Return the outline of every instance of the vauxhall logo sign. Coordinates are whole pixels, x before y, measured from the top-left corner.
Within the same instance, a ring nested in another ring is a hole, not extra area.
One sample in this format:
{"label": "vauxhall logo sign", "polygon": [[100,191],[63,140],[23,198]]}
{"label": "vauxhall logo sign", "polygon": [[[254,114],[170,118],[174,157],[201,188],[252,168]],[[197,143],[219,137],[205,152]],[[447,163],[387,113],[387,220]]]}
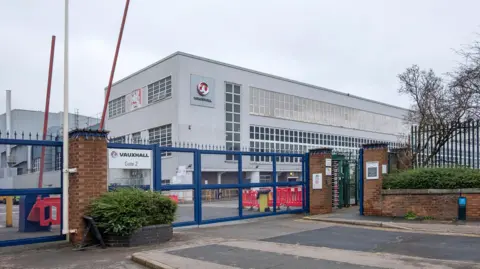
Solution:
{"label": "vauxhall logo sign", "polygon": [[194,96],[193,99],[197,101],[204,102],[212,103],[212,101],[211,99],[206,97],[209,93],[209,88],[208,84],[204,82],[200,82],[197,86],[197,92],[199,96]]}
{"label": "vauxhall logo sign", "polygon": [[149,155],[146,153],[135,153],[123,152],[117,153],[117,151],[113,151],[111,152],[111,156],[112,158],[123,157],[134,157],[149,158]]}
{"label": "vauxhall logo sign", "polygon": [[213,78],[205,77],[191,74],[191,79],[190,91],[191,99],[191,105],[201,106],[206,107],[211,107],[211,108],[215,107],[215,82]]}
{"label": "vauxhall logo sign", "polygon": [[209,88],[207,83],[203,82],[202,82],[197,85],[197,90],[198,94],[202,96],[206,96],[209,92]]}
{"label": "vauxhall logo sign", "polygon": [[118,169],[151,169],[152,163],[150,150],[144,150],[122,149],[109,149],[109,168]]}

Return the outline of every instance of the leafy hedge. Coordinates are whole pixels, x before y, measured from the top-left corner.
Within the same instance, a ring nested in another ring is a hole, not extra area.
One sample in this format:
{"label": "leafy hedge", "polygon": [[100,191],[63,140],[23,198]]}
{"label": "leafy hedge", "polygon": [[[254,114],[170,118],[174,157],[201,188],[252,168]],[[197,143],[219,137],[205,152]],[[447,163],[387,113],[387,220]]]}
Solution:
{"label": "leafy hedge", "polygon": [[174,220],[177,204],[170,199],[157,192],[146,191],[134,188],[120,188],[114,191],[105,193],[91,204],[89,214],[94,220],[102,233],[114,235],[127,236],[133,233],[137,229],[145,226],[163,224],[171,224]]}
{"label": "leafy hedge", "polygon": [[383,189],[448,189],[471,188],[480,188],[480,170],[477,170],[465,168],[424,168],[420,169],[414,169],[385,175],[383,182]]}

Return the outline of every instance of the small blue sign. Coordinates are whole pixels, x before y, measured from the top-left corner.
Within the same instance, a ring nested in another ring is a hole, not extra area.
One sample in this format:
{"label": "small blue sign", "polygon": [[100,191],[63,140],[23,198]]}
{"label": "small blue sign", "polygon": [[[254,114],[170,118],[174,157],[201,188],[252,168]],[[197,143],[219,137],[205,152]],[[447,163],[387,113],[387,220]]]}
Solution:
{"label": "small blue sign", "polygon": [[459,206],[466,206],[466,199],[467,201],[466,197],[460,197],[459,196],[458,201]]}

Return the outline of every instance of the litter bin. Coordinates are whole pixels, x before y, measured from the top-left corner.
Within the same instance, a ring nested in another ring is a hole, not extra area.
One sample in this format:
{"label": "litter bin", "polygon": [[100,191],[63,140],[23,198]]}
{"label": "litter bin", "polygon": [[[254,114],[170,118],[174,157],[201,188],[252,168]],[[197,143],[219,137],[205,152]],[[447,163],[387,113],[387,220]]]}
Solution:
{"label": "litter bin", "polygon": [[464,197],[460,196],[458,199],[458,220],[462,221],[466,221],[466,209],[467,201],[466,197]]}
{"label": "litter bin", "polygon": [[269,212],[270,210],[269,206],[268,205],[268,196],[270,192],[270,189],[259,189],[257,193],[257,198],[259,206],[259,211],[262,212]]}

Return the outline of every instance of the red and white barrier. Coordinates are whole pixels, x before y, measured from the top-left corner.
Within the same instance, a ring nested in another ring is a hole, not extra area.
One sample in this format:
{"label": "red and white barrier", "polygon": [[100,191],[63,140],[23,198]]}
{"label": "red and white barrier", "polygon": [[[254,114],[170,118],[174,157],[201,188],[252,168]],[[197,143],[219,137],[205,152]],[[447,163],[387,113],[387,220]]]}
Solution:
{"label": "red and white barrier", "polygon": [[[291,207],[303,207],[303,195],[301,187],[286,187],[284,188],[277,188],[276,207],[280,209],[280,206],[284,206],[288,208]],[[257,190],[242,190],[242,206],[245,208],[258,208],[259,206],[257,198]],[[268,206],[273,208],[273,191],[270,187],[271,191],[268,195]]]}
{"label": "red and white barrier", "polygon": [[[61,221],[61,199],[58,197],[47,197],[43,199],[39,197],[33,207],[29,214],[27,219],[30,221],[39,222],[40,226],[60,225]],[[47,209],[49,213],[48,219],[45,213],[45,209]]]}

